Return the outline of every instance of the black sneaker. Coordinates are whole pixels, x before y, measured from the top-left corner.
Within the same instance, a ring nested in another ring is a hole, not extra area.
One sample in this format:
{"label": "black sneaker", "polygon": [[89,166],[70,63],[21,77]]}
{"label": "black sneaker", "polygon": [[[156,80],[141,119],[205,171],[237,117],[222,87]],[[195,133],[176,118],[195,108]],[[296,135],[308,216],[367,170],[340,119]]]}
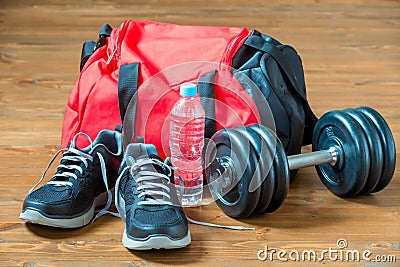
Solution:
{"label": "black sneaker", "polygon": [[[107,210],[113,199],[110,188],[114,188],[117,177],[118,171],[122,158],[122,134],[116,131],[102,130],[98,135],[93,144],[86,134],[80,133],[75,136],[69,148],[61,150],[53,157],[38,183],[31,189],[23,204],[22,212],[19,217],[26,222],[56,227],[69,228],[81,227],[88,224],[94,217],[96,206],[105,205]],[[59,153],[66,150],[54,175],[51,180],[37,190],[33,191],[42,181],[51,164]],[[83,149],[78,149],[75,145],[76,138],[81,135],[85,136],[90,141],[91,145]]]}
{"label": "black sneaker", "polygon": [[154,146],[142,144],[129,144],[126,150],[123,162],[120,169],[120,176],[116,183],[116,187],[115,204],[122,218],[126,223],[122,241],[124,246],[130,249],[140,250],[155,249],[163,248],[168,249],[184,247],[190,244],[191,240],[190,233],[186,217],[178,199],[173,178],[173,171],[169,165],[161,161]]}

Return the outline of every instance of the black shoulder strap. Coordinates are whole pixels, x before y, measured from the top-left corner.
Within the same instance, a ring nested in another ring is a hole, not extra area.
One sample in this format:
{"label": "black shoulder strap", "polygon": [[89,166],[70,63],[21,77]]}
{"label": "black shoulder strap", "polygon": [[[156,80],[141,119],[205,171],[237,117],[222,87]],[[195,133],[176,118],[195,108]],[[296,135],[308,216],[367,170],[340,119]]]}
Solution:
{"label": "black shoulder strap", "polygon": [[205,113],[205,131],[204,136],[206,139],[211,137],[216,131],[216,121],[215,106],[214,83],[215,78],[216,70],[214,70],[200,77],[198,83],[198,89],[201,103],[204,109]]}

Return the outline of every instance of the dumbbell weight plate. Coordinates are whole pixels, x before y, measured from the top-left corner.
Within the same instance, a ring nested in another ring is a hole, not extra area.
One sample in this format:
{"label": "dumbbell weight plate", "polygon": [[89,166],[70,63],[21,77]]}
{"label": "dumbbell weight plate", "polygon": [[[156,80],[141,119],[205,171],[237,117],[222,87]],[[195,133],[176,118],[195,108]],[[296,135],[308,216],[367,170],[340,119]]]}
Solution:
{"label": "dumbbell weight plate", "polygon": [[383,159],[382,145],[379,134],[374,124],[362,113],[354,109],[345,109],[343,111],[350,115],[357,121],[363,130],[367,139],[370,154],[371,162],[368,177],[366,182],[364,186],[359,195],[366,195],[370,193],[376,186],[380,178],[382,173]]}
{"label": "dumbbell weight plate", "polygon": [[374,189],[370,192],[373,193],[378,192],[385,188],[390,182],[394,174],[395,167],[396,163],[396,150],[394,141],[393,136],[388,125],[382,116],[378,112],[373,109],[369,107],[357,107],[356,110],[366,115],[373,123],[376,127],[379,134],[382,145],[383,151],[383,164],[382,173],[378,183]]}
{"label": "dumbbell weight plate", "polygon": [[257,152],[257,172],[259,173],[257,179],[253,178],[250,184],[250,192],[256,188],[260,188],[260,197],[257,205],[252,214],[262,214],[271,201],[273,195],[274,185],[269,177],[270,168],[272,165],[273,158],[273,154],[270,153],[266,143],[262,137],[255,131],[250,126],[244,127],[246,128],[241,127],[235,128],[247,137],[250,141]]}
{"label": "dumbbell weight plate", "polygon": [[334,166],[327,164],[317,165],[316,170],[322,182],[331,192],[340,197],[353,197],[360,193],[366,182],[369,171],[370,161],[370,154],[368,144],[364,133],[359,124],[349,115],[342,111],[335,110],[324,114],[318,121],[314,129],[312,145],[312,151],[327,150],[334,146],[338,153],[338,160]]}
{"label": "dumbbell weight plate", "polygon": [[282,144],[277,136],[268,128],[262,125],[255,126],[250,127],[257,132],[264,140],[274,155],[273,162],[269,175],[272,179],[271,180],[274,184],[274,192],[271,200],[269,204],[262,212],[265,213],[270,213],[276,210],[281,206],[285,199],[287,195],[289,184],[290,176],[289,172],[289,168],[285,151]]}
{"label": "dumbbell weight plate", "polygon": [[290,174],[288,162],[285,150],[282,144],[279,141],[276,147],[274,162],[274,169],[276,177],[275,193],[271,202],[265,212],[271,213],[277,210],[283,203],[286,198],[288,192],[290,180]]}
{"label": "dumbbell weight plate", "polygon": [[[257,205],[260,195],[260,189],[249,193],[249,184],[256,168],[257,157],[254,148],[249,144],[249,140],[236,130],[232,129],[224,129],[217,132],[211,139],[205,155],[206,168],[206,177],[210,187],[210,191],[218,206],[229,216],[235,218],[245,218],[251,215]],[[229,165],[224,173],[221,163],[216,160],[220,159]]]}
{"label": "dumbbell weight plate", "polygon": [[[277,201],[272,199],[274,199],[275,191],[275,183],[276,177],[274,165],[273,163],[269,168],[268,174],[267,175],[263,182],[262,188],[268,188],[268,190],[264,189],[265,194],[263,201],[260,200],[259,207],[258,211],[257,209],[257,214],[262,214],[267,213],[268,208],[270,205],[272,201]],[[268,157],[271,157],[271,160],[274,160],[274,155],[270,156],[269,154]]]}

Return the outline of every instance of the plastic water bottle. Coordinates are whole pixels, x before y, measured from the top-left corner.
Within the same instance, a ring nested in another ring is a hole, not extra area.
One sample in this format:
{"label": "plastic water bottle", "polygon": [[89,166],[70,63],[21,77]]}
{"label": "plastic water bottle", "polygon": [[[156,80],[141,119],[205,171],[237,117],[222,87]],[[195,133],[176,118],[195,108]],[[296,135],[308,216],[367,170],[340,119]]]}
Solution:
{"label": "plastic water bottle", "polygon": [[[172,164],[177,170],[184,182],[182,201],[182,206],[195,206],[202,200],[203,186],[202,151],[204,144],[204,126],[205,112],[200,102],[200,98],[196,96],[197,94],[197,85],[190,83],[185,83],[180,86],[180,91],[181,99],[175,105],[171,113],[170,130],[170,138],[171,160]],[[179,187],[180,181],[175,174],[175,184]],[[181,190],[177,190],[179,195]]]}

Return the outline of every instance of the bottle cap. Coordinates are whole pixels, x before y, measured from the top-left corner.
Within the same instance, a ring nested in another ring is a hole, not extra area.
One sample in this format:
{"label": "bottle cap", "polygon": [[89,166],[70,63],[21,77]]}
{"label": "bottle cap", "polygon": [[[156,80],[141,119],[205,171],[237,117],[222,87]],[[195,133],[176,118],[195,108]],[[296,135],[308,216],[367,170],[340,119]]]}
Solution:
{"label": "bottle cap", "polygon": [[197,92],[197,88],[196,84],[190,83],[182,83],[180,87],[180,95],[184,97],[192,97],[196,96]]}

